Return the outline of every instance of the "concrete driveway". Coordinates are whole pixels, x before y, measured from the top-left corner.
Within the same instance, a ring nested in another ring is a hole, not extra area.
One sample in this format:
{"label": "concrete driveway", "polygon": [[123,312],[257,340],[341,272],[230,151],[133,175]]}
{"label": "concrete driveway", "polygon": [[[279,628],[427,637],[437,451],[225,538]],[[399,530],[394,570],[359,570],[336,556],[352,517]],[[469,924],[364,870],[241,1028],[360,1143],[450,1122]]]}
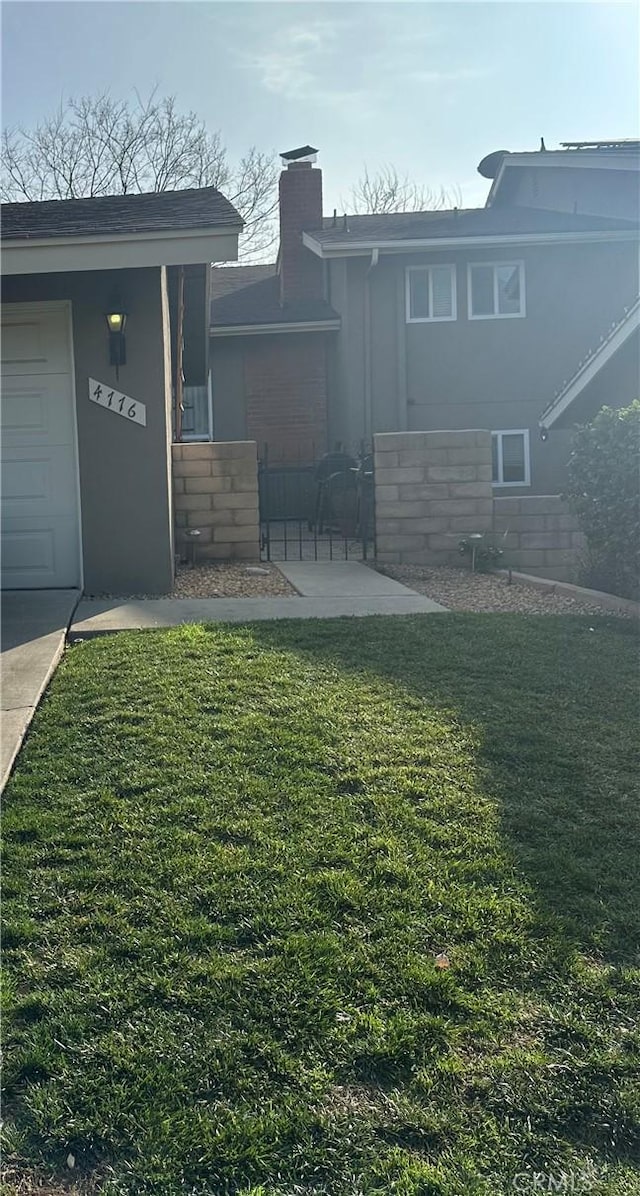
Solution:
{"label": "concrete driveway", "polygon": [[38,703],[63,651],[67,629],[80,596],[77,590],[51,590],[47,591],[3,591],[1,606],[1,723],[0,748],[0,792],[4,787]]}

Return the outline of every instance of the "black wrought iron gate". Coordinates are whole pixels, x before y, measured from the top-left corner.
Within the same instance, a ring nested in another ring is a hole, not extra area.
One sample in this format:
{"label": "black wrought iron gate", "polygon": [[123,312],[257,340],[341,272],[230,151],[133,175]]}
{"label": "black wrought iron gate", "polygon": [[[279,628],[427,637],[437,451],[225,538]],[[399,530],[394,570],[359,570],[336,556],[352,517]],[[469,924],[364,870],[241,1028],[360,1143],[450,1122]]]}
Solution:
{"label": "black wrought iron gate", "polygon": [[357,457],[343,452],[327,453],[315,462],[299,463],[272,459],[266,445],[259,460],[259,491],[262,559],[272,561],[365,560],[375,555],[374,536],[375,529],[373,455],[362,446]]}

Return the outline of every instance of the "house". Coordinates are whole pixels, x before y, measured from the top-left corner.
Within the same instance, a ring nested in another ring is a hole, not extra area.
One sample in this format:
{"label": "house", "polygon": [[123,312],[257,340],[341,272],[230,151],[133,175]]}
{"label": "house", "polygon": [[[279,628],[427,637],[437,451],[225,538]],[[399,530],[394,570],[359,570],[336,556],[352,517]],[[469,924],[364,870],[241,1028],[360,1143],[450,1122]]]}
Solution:
{"label": "house", "polygon": [[175,351],[177,310],[183,307],[185,348],[181,372],[195,385],[206,382],[208,347],[207,312],[210,262],[235,260],[242,221],[236,210],[216,189],[208,188],[185,191],[3,205],[2,216],[2,586],[13,589],[83,587],[87,593],[164,593],[172,587],[174,567],[173,517],[171,485],[172,397],[178,365]]}
{"label": "house", "polygon": [[[269,446],[269,455],[305,456],[310,441],[332,447],[338,441],[353,452],[376,432],[484,428],[492,431],[495,494],[555,494],[563,488],[572,417],[568,408],[588,379],[592,402],[626,403],[638,393],[637,324],[630,315],[638,296],[638,215],[634,200],[640,158],[638,142],[621,149],[569,149],[524,155],[492,154],[479,168],[496,176],[484,209],[322,217],[321,178],[311,146],[283,157],[280,217],[281,246],[278,262],[257,276],[231,270],[213,271],[211,357],[216,435],[252,436]],[[563,419],[541,415],[563,395]],[[302,291],[288,292],[288,273],[302,281]],[[607,337],[608,349],[596,352]]]}

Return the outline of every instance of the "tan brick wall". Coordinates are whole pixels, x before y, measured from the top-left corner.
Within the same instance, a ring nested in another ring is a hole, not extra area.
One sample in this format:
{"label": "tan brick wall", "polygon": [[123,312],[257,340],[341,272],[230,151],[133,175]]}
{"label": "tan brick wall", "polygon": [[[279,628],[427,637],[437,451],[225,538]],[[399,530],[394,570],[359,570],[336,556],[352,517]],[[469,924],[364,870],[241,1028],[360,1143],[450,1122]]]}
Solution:
{"label": "tan brick wall", "polygon": [[500,497],[494,498],[494,529],[497,537],[507,533],[502,545],[505,551],[504,564],[518,570],[559,580],[574,581],[578,579],[580,555],[584,549],[585,542],[576,518],[569,510],[559,495]]}
{"label": "tan brick wall", "polygon": [[459,564],[458,541],[468,533],[492,531],[493,503],[491,477],[491,434],[484,430],[376,434],[374,438],[375,475],[376,549],[378,560],[390,563]]}
{"label": "tan brick wall", "polygon": [[260,555],[259,538],[257,445],[251,441],[188,444],[173,444],[172,449],[176,551],[184,556],[191,556],[190,542],[185,533],[188,529],[199,529],[201,533],[197,542],[197,560],[227,560],[231,559],[258,560]]}

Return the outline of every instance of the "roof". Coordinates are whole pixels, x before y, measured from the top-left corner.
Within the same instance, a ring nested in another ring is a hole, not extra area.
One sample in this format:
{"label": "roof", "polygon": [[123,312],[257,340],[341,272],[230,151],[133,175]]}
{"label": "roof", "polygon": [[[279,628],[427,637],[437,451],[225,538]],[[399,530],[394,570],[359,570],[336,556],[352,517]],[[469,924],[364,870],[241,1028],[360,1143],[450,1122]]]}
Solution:
{"label": "roof", "polygon": [[554,158],[558,158],[561,164],[580,164],[579,157],[584,161],[597,155],[603,155],[605,163],[608,158],[619,155],[636,156],[640,153],[640,141],[635,139],[620,139],[622,140],[561,142],[561,150],[548,150],[543,142],[538,150],[519,151],[499,150],[491,152],[482,159],[478,166],[478,171],[483,177],[495,179],[502,165],[518,165],[535,160],[548,164]]}
{"label": "roof", "polygon": [[2,241],[21,241],[143,233],[224,227],[240,227],[243,223],[242,218],[230,202],[214,187],[194,189],[73,199],[2,204]]}
{"label": "roof", "polygon": [[245,288],[268,277],[274,276],[277,272],[277,263],[272,263],[233,267],[214,267],[211,272],[210,291],[212,301]]}
{"label": "roof", "polygon": [[324,218],[322,230],[308,230],[308,235],[321,246],[360,245],[367,246],[377,241],[389,242],[449,240],[453,238],[514,236],[634,230],[634,222],[614,218],[582,215],[521,207],[499,209],[495,208],[460,209],[378,215],[354,215],[345,217]]}
{"label": "roof", "polygon": [[612,325],[608,332],[601,338],[599,344],[591,350],[579,364],[575,372],[556,394],[541,416],[539,425],[543,428],[549,428],[554,424],[610,359],[627,341],[633,332],[640,328],[640,296],[634,303],[624,309],[622,317]]}
{"label": "roof", "polygon": [[280,280],[274,264],[259,266],[214,268],[211,273],[211,325],[213,331],[222,329],[300,324],[334,323],[339,322],[339,314],[323,299],[301,299],[281,306],[280,299]]}

